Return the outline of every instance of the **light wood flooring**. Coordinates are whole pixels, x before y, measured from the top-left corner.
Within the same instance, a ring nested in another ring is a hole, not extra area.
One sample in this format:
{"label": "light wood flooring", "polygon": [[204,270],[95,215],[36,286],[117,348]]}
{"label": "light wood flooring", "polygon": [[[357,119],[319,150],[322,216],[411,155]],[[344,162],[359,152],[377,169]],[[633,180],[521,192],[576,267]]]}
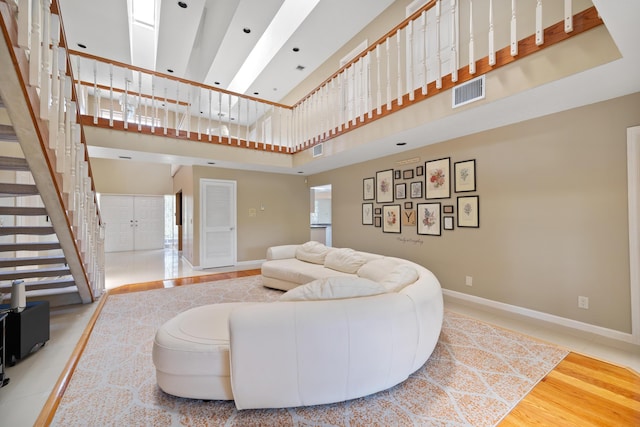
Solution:
{"label": "light wood flooring", "polygon": [[[616,426],[640,426],[640,375],[632,370],[614,365],[591,357],[572,352],[538,384],[501,423],[500,426]],[[108,291],[110,295],[126,293],[242,277],[260,274],[260,270],[246,270],[185,278],[161,280],[122,286]],[[36,425],[47,425],[52,418],[64,390],[65,382],[70,376],[67,371],[61,378],[55,388],[58,392],[53,393],[42,411]],[[84,344],[80,342],[77,349],[80,354]],[[72,371],[74,364],[70,363],[67,368]],[[97,318],[97,311],[92,322]]]}

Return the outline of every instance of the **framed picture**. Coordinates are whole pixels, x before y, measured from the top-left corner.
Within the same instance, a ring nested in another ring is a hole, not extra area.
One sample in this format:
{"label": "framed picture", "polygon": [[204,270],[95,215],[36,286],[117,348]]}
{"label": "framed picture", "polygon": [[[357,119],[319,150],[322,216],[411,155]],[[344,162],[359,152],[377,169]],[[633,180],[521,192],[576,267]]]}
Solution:
{"label": "framed picture", "polygon": [[417,206],[416,222],[417,220],[417,233],[423,235],[430,235],[441,236],[441,203],[419,203]]}
{"label": "framed picture", "polygon": [[373,225],[373,203],[363,203],[362,206],[362,225]]}
{"label": "framed picture", "polygon": [[381,215],[382,211],[381,208],[375,208],[374,210],[374,214],[377,215]]}
{"label": "framed picture", "polygon": [[394,186],[393,169],[381,171],[376,173],[376,177],[375,181],[376,185],[376,199],[377,203],[384,203],[393,202],[393,194]]}
{"label": "framed picture", "polygon": [[416,176],[423,176],[424,172],[424,167],[422,166],[417,166],[416,169]]}
{"label": "framed picture", "polygon": [[402,225],[405,226],[415,226],[416,224],[416,214],[415,210],[411,209],[404,209],[402,213]]}
{"label": "framed picture", "polygon": [[444,230],[453,230],[454,228],[454,217],[449,216],[445,216],[444,218],[443,216],[443,226]]}
{"label": "framed picture", "polygon": [[383,232],[388,233],[401,233],[400,205],[385,205],[383,207],[382,224]]}
{"label": "framed picture", "polygon": [[363,181],[363,200],[374,200],[375,198],[375,178],[371,177],[369,178],[365,178]]}
{"label": "framed picture", "polygon": [[412,209],[413,207],[413,202],[405,202],[404,205],[404,209]]}
{"label": "framed picture", "polygon": [[423,185],[422,181],[415,181],[417,182],[412,182],[410,185],[410,197],[413,199],[418,198],[422,198],[422,193]]}
{"label": "framed picture", "polygon": [[398,199],[405,199],[406,197],[406,184],[404,183],[399,183],[401,184],[396,184],[395,189],[395,198]]}
{"label": "framed picture", "polygon": [[400,179],[401,177],[401,171],[399,170],[395,170],[395,174],[394,175],[395,179]]}
{"label": "framed picture", "polygon": [[451,189],[450,166],[450,157],[436,160],[425,162],[426,199],[441,199],[450,197]]}
{"label": "framed picture", "polygon": [[377,227],[381,227],[382,225],[382,218],[380,216],[376,216],[375,218],[374,216],[374,226]]}
{"label": "framed picture", "polygon": [[413,179],[414,175],[414,173],[413,169],[403,170],[403,179]]}
{"label": "framed picture", "polygon": [[443,213],[446,214],[453,214],[454,212],[454,206],[452,205],[443,205]]}
{"label": "framed picture", "polygon": [[457,199],[457,220],[459,228],[464,227],[479,228],[479,196],[459,196]]}
{"label": "framed picture", "polygon": [[476,186],[475,159],[454,163],[454,177],[455,175],[454,188],[454,192],[469,192],[476,191]]}

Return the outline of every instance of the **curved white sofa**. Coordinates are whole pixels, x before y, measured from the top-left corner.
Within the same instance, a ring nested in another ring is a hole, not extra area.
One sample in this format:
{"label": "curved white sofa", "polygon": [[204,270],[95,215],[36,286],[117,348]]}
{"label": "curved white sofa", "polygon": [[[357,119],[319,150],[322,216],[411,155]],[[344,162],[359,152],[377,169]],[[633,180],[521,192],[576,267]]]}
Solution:
{"label": "curved white sofa", "polygon": [[[295,253],[303,244],[269,248],[268,259],[263,265],[264,284],[286,287],[295,282],[273,277],[273,271],[286,272],[284,265],[289,264],[289,273],[301,279],[312,270],[325,278],[291,289],[277,303],[219,304],[195,308],[182,313],[161,327],[154,343],[153,355],[159,386],[168,393],[184,397],[207,399],[234,399],[237,409],[291,407],[333,403],[365,396],[397,385],[422,366],[434,350],[441,330],[443,315],[443,301],[439,282],[429,270],[410,261],[343,249],[328,249],[324,259],[334,250],[339,251],[328,257],[363,261],[354,274],[337,271],[320,264],[297,259]],[[218,323],[215,327],[206,328],[208,320]],[[222,363],[228,351],[228,364]],[[399,283],[412,279],[411,283]]]}

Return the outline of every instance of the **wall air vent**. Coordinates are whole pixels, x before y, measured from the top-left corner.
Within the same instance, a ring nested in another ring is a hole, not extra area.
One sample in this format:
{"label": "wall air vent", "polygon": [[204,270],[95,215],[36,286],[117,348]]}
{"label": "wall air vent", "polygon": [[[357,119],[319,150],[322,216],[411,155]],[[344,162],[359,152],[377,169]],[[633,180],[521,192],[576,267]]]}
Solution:
{"label": "wall air vent", "polygon": [[318,157],[323,155],[323,143],[321,143],[314,146],[313,147],[313,158]]}
{"label": "wall air vent", "polygon": [[452,108],[454,108],[485,98],[485,75],[481,76],[453,88],[452,95]]}

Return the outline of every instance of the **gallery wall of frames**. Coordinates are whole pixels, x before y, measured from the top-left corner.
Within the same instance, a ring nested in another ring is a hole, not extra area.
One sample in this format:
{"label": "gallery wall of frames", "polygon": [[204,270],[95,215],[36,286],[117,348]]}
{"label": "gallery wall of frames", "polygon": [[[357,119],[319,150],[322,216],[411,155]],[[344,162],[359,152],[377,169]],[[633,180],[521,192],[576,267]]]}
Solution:
{"label": "gallery wall of frames", "polygon": [[451,163],[451,157],[426,161],[423,165],[377,171],[374,176],[363,178],[362,224],[381,228],[384,233],[401,233],[403,227],[415,227],[418,235],[442,236],[443,231],[451,231],[457,228],[479,228],[479,195],[473,194],[477,191],[476,168],[476,159],[470,159]]}

